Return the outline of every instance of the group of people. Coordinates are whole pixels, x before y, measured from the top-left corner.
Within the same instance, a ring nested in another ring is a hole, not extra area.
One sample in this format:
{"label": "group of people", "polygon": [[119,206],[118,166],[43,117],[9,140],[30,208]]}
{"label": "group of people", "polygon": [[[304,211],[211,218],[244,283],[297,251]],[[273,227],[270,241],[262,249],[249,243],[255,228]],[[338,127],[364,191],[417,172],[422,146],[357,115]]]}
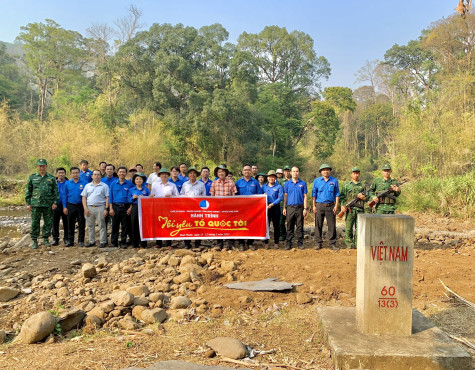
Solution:
{"label": "group of people", "polygon": [[[204,165],[199,171],[194,167],[187,168],[185,163],[166,169],[158,162],[153,163],[153,172],[147,177],[143,172],[145,168],[140,164],[128,169],[101,162],[98,169],[91,171],[87,160],[82,160],[78,167],[71,167],[69,171],[70,179],[66,178],[66,169],[62,167],[56,169],[56,177],[47,172],[47,160],[39,159],[36,163],[38,172],[28,178],[24,200],[32,214],[31,236],[33,249],[37,248],[40,235],[40,219],[44,220],[42,232],[43,245],[50,246],[49,239],[52,233],[53,245],[59,245],[59,224],[63,223],[65,246],[74,246],[76,223],[78,227],[77,243],[81,246],[96,246],[95,225],[99,227],[99,248],[108,246],[107,224],[112,223],[110,243],[113,247],[124,248],[131,244],[134,248],[147,247],[147,242],[141,240],[139,227],[138,198],[142,197],[205,196],[241,196],[266,194],[268,218],[274,229],[274,248],[278,250],[280,241],[285,241],[285,249],[291,249],[295,234],[298,248],[303,248],[304,232],[304,219],[308,212],[307,185],[300,177],[300,169],[296,166],[269,171],[265,174],[258,171],[258,165],[243,164],[242,177],[235,181],[232,174],[224,163],[213,170],[214,180],[210,180],[210,169]],[[396,208],[396,199],[401,192],[395,180],[391,178],[391,168],[389,164],[382,166],[382,177],[375,180],[368,190],[359,179],[361,170],[357,167],[351,168],[351,181],[345,183],[340,193],[338,180],[330,175],[332,168],[327,164],[322,164],[319,169],[320,176],[313,181],[311,208],[315,216],[315,249],[321,249],[323,245],[322,232],[324,220],[327,219],[329,246],[336,249],[336,216],[340,208],[346,215],[345,245],[349,248],[355,248],[357,215],[364,212],[367,198],[375,202],[375,213],[392,214]],[[239,240],[239,250],[255,249],[254,240]],[[218,240],[218,248],[233,248],[235,240]],[[89,241],[85,245],[85,228],[87,224]],[[184,247],[191,248],[191,241],[187,240]],[[351,208],[344,206],[353,200]],[[195,246],[201,245],[197,239]],[[156,245],[163,246],[159,240]],[[266,249],[269,242],[265,240]],[[171,245],[169,240],[165,245]]]}

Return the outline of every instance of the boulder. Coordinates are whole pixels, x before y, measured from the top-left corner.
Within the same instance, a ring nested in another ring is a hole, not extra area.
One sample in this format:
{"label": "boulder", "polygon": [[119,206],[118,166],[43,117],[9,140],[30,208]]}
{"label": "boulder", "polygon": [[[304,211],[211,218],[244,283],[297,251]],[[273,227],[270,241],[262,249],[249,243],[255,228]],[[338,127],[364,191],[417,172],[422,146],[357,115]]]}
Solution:
{"label": "boulder", "polygon": [[134,286],[127,289],[125,290],[128,292],[132,294],[136,297],[138,297],[143,296],[141,295],[147,296],[151,293],[150,292],[149,288],[145,285],[140,285],[138,286]]}
{"label": "boulder", "polygon": [[81,326],[86,315],[87,314],[83,311],[79,309],[73,309],[61,315],[58,319],[58,321],[61,327],[62,331],[62,332],[66,332],[74,328]]}
{"label": "boulder", "polygon": [[176,296],[178,297],[174,297],[171,301],[170,306],[171,309],[183,309],[189,307],[192,303],[192,302],[189,298],[182,296]]}
{"label": "boulder", "polygon": [[35,343],[44,339],[50,335],[54,331],[56,323],[56,318],[49,312],[45,311],[36,314],[27,319],[22,326],[20,334],[23,343],[28,344]]}
{"label": "boulder", "polygon": [[227,357],[233,359],[241,359],[247,356],[247,351],[246,347],[242,342],[237,339],[229,337],[217,337],[207,342],[207,345],[213,349],[216,353],[224,357]]}
{"label": "boulder", "polygon": [[20,290],[14,288],[8,287],[0,287],[0,302],[7,302],[12,299],[16,297],[20,294]]}
{"label": "boulder", "polygon": [[106,318],[106,313],[102,307],[98,306],[97,306],[92,309],[92,310],[88,312],[88,315],[91,315],[96,316],[103,320]]}
{"label": "boulder", "polygon": [[143,306],[137,306],[133,308],[132,312],[132,316],[138,320],[142,320],[142,318],[141,316],[143,311],[147,310],[147,308]]}
{"label": "boulder", "polygon": [[133,305],[136,306],[148,306],[150,301],[147,298],[143,297],[136,297],[135,296]]}
{"label": "boulder", "polygon": [[165,310],[160,308],[156,308],[152,309],[145,309],[141,314],[141,320],[145,322],[147,324],[153,324],[157,322],[160,323],[166,320],[167,318],[167,314]]}
{"label": "boulder", "polygon": [[100,318],[94,315],[90,315],[88,314],[85,319],[85,321],[86,325],[90,327],[94,327],[98,328],[102,326],[103,322],[104,321]]}
{"label": "boulder", "polygon": [[132,293],[124,291],[118,291],[113,293],[112,292],[111,299],[116,306],[129,306],[133,304],[134,300],[134,296]]}
{"label": "boulder", "polygon": [[92,278],[96,276],[97,275],[97,271],[93,264],[89,263],[86,263],[82,266],[81,271],[82,273],[85,278]]}

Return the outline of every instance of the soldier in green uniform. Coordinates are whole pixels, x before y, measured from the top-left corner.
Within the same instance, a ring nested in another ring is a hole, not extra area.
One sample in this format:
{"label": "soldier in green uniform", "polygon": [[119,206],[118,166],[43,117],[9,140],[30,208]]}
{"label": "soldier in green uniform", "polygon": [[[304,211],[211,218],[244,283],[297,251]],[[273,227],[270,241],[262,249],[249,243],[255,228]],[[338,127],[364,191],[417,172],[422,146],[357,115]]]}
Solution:
{"label": "soldier in green uniform", "polygon": [[[287,236],[286,221],[286,217],[283,213],[283,199],[280,204],[281,213],[279,225],[280,229],[280,235],[279,240],[281,241],[285,241]],[[288,165],[284,167],[283,171],[284,175],[282,178],[278,179],[278,184],[282,186],[283,189],[285,184],[288,180],[292,179],[291,178],[291,169]]]}
{"label": "soldier in green uniform", "polygon": [[351,181],[344,184],[340,194],[340,200],[344,205],[357,197],[359,198],[358,202],[349,210],[343,205],[340,211],[345,212],[345,243],[348,249],[356,248],[357,234],[357,217],[359,213],[364,213],[364,202],[366,198],[363,194],[365,189],[365,185],[359,181],[360,173],[359,167],[353,167],[351,170]]}
{"label": "soldier in green uniform", "polygon": [[25,200],[29,210],[32,215],[32,221],[30,234],[32,241],[31,249],[38,249],[38,244],[37,240],[40,235],[40,221],[42,216],[44,221],[42,233],[43,241],[43,246],[50,246],[49,239],[53,223],[53,211],[56,209],[59,198],[55,177],[51,174],[47,173],[47,161],[44,159],[38,159],[36,165],[38,172],[29,176],[27,183],[25,194]]}
{"label": "soldier in green uniform", "polygon": [[[396,180],[391,178],[391,174],[392,172],[390,164],[385,164],[382,168],[383,177],[375,179],[369,190],[369,197],[376,203],[375,208],[377,214],[394,214],[396,209],[396,199],[401,193]],[[378,199],[377,195],[384,191],[388,190],[390,189],[393,191],[388,195],[392,196]]]}

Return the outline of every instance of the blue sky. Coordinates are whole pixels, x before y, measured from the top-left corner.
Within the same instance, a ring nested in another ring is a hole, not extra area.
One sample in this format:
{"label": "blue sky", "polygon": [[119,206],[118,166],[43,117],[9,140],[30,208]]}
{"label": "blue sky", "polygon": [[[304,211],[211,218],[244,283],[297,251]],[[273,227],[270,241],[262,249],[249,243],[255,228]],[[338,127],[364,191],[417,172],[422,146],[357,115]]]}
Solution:
{"label": "blue sky", "polygon": [[397,0],[393,1],[341,0],[286,1],[276,0],[227,0],[182,0],[178,1],[144,0],[127,1],[117,0],[84,0],[80,1],[62,0],[18,0],[14,1],[0,0],[0,41],[12,42],[20,31],[20,27],[29,23],[43,21],[47,18],[54,20],[64,28],[78,31],[85,36],[85,29],[93,23],[107,23],[112,24],[115,19],[125,16],[131,2],[143,12],[142,22],[148,27],[154,23],[180,23],[197,28],[219,22],[230,32],[230,41],[235,42],[242,32],[255,33],[259,32],[267,25],[286,27],[288,31],[296,30],[306,32],[314,39],[316,54],[325,56],[329,60],[332,70],[332,75],[328,81],[323,81],[323,86],[344,86],[355,88],[355,74],[366,60],[382,59],[386,50],[396,43],[405,45],[409,40],[418,38],[421,31],[435,21],[453,14],[458,0]]}

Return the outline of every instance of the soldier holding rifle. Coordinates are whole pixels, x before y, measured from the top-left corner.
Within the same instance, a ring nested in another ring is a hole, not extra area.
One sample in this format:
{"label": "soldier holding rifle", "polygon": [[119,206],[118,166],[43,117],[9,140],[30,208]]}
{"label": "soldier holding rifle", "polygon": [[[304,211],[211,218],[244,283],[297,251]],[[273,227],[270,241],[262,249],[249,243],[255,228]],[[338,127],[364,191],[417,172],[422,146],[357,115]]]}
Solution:
{"label": "soldier holding rifle", "polygon": [[382,173],[383,177],[375,179],[369,190],[369,197],[373,199],[369,206],[372,207],[375,205],[375,213],[380,214],[394,214],[396,209],[396,199],[401,193],[401,191],[396,180],[391,178],[392,171],[390,164],[385,164],[382,168]]}
{"label": "soldier holding rifle", "polygon": [[[344,184],[344,185],[340,194],[340,199],[342,203],[348,202],[341,207],[341,211],[338,215],[339,218],[346,214],[345,219],[345,244],[348,249],[355,248],[357,237],[357,217],[359,213],[364,213],[365,191],[366,193],[365,185],[359,181],[360,173],[359,167],[353,167],[351,170],[351,181]],[[349,207],[350,203],[352,207]]]}

